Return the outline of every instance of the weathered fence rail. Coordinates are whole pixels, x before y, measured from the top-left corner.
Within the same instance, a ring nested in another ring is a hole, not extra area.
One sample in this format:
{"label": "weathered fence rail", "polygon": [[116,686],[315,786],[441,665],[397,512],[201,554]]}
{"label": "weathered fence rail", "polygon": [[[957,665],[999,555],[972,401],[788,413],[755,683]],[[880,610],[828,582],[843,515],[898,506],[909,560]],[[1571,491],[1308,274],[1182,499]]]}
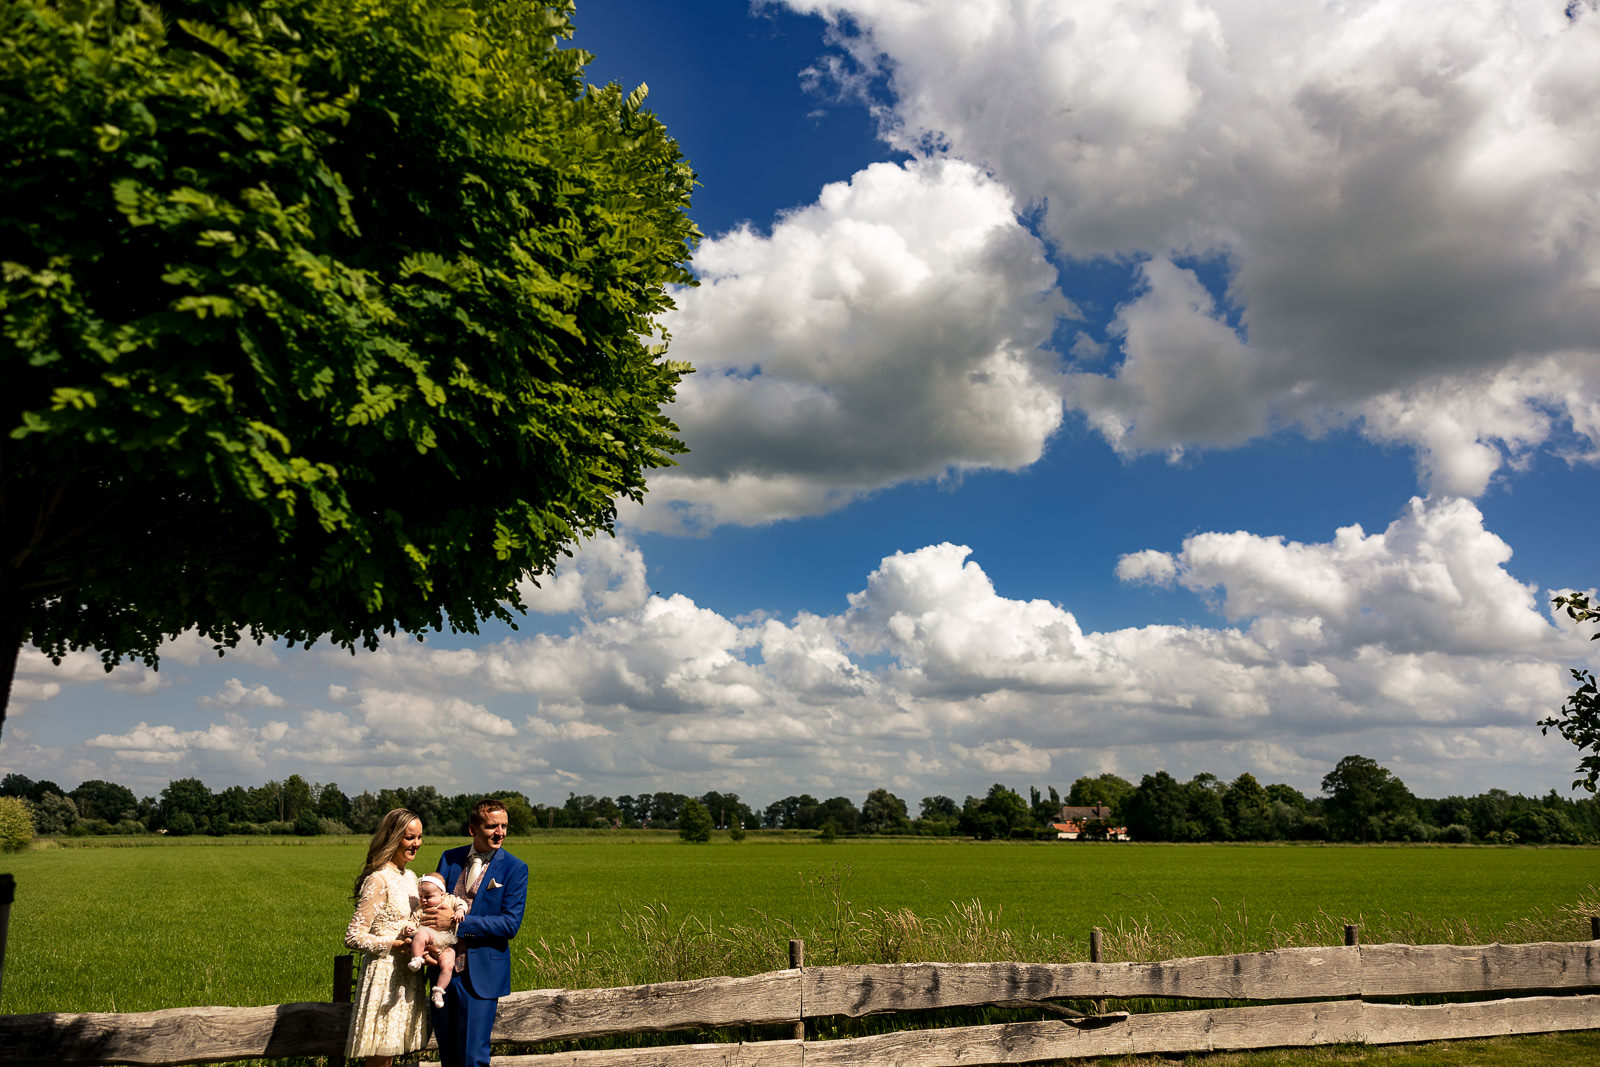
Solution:
{"label": "weathered fence rail", "polygon": [[[1600,1029],[1600,997],[1579,992],[1600,989],[1600,940],[1477,946],[1346,945],[1133,963],[934,963],[805,967],[741,978],[715,978],[609,989],[525,991],[502,998],[494,1040],[519,1045],[629,1033],[803,1022],[807,1019],[967,1007],[1135,999],[1299,1001],[1288,1003],[909,1031],[836,1041],[791,1040],[499,1057],[497,1063],[526,1065],[656,1064],[664,1067],[883,1064],[924,1067],[948,1064],[1012,1063],[1130,1053],[1199,1051],[1350,1042],[1375,1044],[1581,1029]],[[167,1065],[243,1058],[339,1055],[348,1021],[349,1004],[304,1003],[250,1008],[184,1008],[133,1014],[46,1014],[0,1017],[0,1063]],[[1545,995],[1422,1006],[1373,1003],[1351,998],[1512,992]]]}
{"label": "weathered fence rail", "polygon": [[681,1045],[650,1049],[624,1048],[540,1056],[500,1056],[493,1060],[503,1067],[756,1067],[861,1067],[861,1063],[899,1067],[947,1067],[951,1064],[1017,1064],[1092,1056],[1129,1056],[1154,1053],[1205,1053],[1243,1049],[1325,1045],[1378,1045],[1590,1029],[1600,1024],[1600,997],[1530,997],[1455,1005],[1374,1005],[1357,1000],[1140,1014],[1100,1027],[1052,1021],[932,1030],[911,1030],[840,1041],[760,1041],[746,1045]]}
{"label": "weathered fence rail", "polygon": [[1349,1043],[1384,1044],[1587,1029],[1600,1027],[1600,996],[1538,997],[1420,1007],[1352,1001],[1335,1001],[1130,1015],[1103,1027],[1054,1021],[911,1031],[827,1042],[781,1041],[740,1044],[709,1044],[497,1057],[500,1067],[860,1067],[865,1064],[904,1067],[1025,1063],[1096,1056],[1198,1052]]}

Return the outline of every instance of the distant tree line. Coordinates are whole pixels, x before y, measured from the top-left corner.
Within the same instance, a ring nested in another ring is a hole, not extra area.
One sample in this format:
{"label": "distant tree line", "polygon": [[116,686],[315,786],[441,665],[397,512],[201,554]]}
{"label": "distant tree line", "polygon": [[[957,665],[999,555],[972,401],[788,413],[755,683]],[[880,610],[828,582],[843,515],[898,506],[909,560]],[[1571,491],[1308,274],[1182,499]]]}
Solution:
{"label": "distant tree line", "polygon": [[[253,787],[231,786],[214,793],[200,778],[173,779],[157,797],[137,798],[129,787],[92,779],[69,791],[50,780],[37,781],[13,772],[0,779],[0,797],[20,797],[30,811],[37,835],[84,835],[162,832],[174,835],[285,835],[366,834],[374,830],[385,811],[404,806],[420,815],[429,834],[465,834],[468,811],[484,793],[441,794],[433,785],[346,794],[336,783],[311,783],[299,775]],[[718,829],[759,827],[759,819],[737,795],[708,792],[697,798],[669,792],[612,798],[570,794],[562,805],[536,804],[516,790],[490,791],[506,803],[511,833],[527,833],[536,829],[650,827],[677,829],[686,803],[696,800]]]}
{"label": "distant tree line", "polygon": [[[1134,783],[1113,774],[1079,777],[1063,799],[1055,787],[1019,792],[997,782],[981,797],[925,796],[914,817],[904,800],[883,787],[870,791],[859,806],[849,797],[786,796],[757,810],[735,793],[710,791],[695,797],[670,791],[614,797],[570,794],[562,804],[535,803],[516,790],[494,792],[506,802],[512,834],[559,828],[679,830],[690,840],[705,840],[714,829],[741,838],[746,830],[815,830],[823,839],[860,835],[964,836],[985,839],[1052,839],[1062,806],[1107,808],[1105,819],[1080,820],[1085,837],[1102,836],[1116,825],[1141,841],[1301,841],[1600,844],[1600,800],[1590,795],[1574,801],[1552,791],[1535,799],[1496,789],[1472,797],[1418,798],[1394,774],[1370,758],[1350,754],[1323,777],[1321,795],[1309,797],[1283,782],[1263,785],[1248,772],[1227,783],[1207,772],[1181,782],[1163,769]],[[314,784],[297,775],[249,788],[235,785],[215,793],[196,777],[173,780],[157,797],[138,798],[127,787],[96,779],[69,790],[15,773],[0,778],[0,796],[23,800],[40,836],[147,833],[230,835],[371,833],[384,812],[399,806],[417,812],[431,835],[464,835],[467,813],[481,793],[443,795],[431,786],[365,791],[351,798],[334,783]]]}
{"label": "distant tree line", "polygon": [[1181,783],[1165,772],[1147,775],[1113,806],[1135,839],[1162,841],[1227,841],[1320,840],[1350,842],[1399,842],[1579,844],[1600,843],[1600,803],[1592,795],[1573,801],[1554,791],[1535,799],[1496,789],[1474,796],[1416,797],[1396,775],[1367,756],[1345,756],[1322,780],[1322,795],[1311,799],[1283,783],[1263,786],[1249,773],[1227,783],[1207,773]]}

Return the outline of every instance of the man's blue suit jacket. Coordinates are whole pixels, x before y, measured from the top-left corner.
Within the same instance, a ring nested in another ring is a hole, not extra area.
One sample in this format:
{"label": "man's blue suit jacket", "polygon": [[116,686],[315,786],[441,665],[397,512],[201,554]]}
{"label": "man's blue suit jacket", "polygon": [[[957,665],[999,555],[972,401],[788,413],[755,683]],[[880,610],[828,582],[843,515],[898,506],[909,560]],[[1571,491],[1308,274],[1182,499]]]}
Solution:
{"label": "man's blue suit jacket", "polygon": [[[510,994],[509,941],[519,930],[524,914],[529,876],[526,864],[501,847],[491,859],[483,875],[469,912],[457,929],[457,951],[467,953],[467,965],[464,974],[457,974],[456,981],[465,980],[467,989],[478,998],[496,998]],[[470,859],[470,845],[444,851],[437,869],[453,892],[463,867]]]}

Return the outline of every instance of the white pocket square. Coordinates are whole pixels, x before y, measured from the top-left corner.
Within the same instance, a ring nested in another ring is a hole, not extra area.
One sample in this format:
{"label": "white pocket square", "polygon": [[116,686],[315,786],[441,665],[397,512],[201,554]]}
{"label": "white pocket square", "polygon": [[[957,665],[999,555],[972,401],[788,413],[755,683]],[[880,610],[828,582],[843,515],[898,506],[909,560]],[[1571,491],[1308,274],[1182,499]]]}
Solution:
{"label": "white pocket square", "polygon": [[486,887],[489,890],[500,888],[502,884],[491,878]]}

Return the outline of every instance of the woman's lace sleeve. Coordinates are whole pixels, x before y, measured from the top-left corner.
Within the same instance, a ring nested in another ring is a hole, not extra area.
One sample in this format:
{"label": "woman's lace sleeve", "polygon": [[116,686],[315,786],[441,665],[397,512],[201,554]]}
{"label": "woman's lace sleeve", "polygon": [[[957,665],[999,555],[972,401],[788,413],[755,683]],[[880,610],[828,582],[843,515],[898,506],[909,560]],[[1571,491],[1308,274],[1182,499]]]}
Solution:
{"label": "woman's lace sleeve", "polygon": [[345,933],[344,942],[347,948],[359,950],[374,955],[380,955],[392,950],[391,938],[376,936],[372,932],[377,913],[387,894],[387,888],[380,872],[375,872],[364,879],[355,911]]}

